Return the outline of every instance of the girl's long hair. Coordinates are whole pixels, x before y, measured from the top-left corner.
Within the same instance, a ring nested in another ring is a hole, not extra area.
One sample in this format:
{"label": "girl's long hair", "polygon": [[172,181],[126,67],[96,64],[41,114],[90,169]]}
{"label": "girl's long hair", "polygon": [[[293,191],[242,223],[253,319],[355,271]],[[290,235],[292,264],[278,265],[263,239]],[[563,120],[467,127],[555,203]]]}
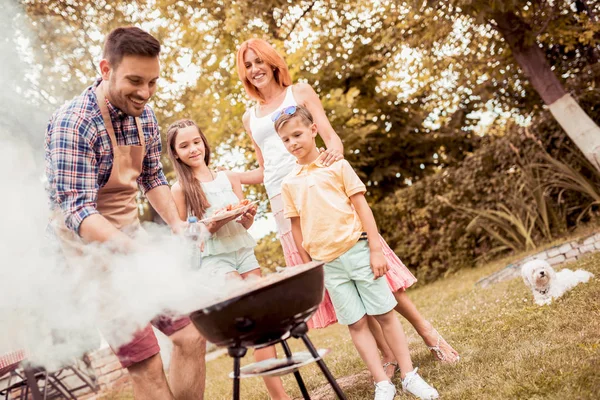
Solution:
{"label": "girl's long hair", "polygon": [[183,119],[177,121],[170,125],[167,131],[167,147],[168,155],[174,167],[179,182],[183,190],[188,213],[191,211],[197,218],[202,218],[206,210],[210,205],[202,188],[201,184],[195,177],[192,169],[178,158],[175,148],[175,143],[179,130],[186,127],[193,126],[197,129],[205,147],[204,162],[209,165],[211,153],[209,145],[205,136],[198,126],[191,120],[187,119]]}
{"label": "girl's long hair", "polygon": [[282,56],[267,42],[261,39],[254,38],[246,41],[239,47],[237,54],[237,68],[239,78],[244,85],[247,95],[260,103],[264,103],[265,99],[258,89],[251,83],[247,75],[244,60],[245,54],[249,48],[254,51],[260,59],[273,69],[274,78],[276,82],[280,87],[284,88],[292,85],[292,80],[286,63]]}

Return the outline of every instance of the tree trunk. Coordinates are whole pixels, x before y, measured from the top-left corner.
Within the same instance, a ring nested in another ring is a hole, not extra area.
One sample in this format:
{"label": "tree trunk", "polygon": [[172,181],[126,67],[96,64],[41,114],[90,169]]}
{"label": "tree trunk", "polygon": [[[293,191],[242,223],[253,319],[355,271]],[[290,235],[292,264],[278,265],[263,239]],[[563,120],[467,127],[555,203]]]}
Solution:
{"label": "tree trunk", "polygon": [[571,96],[565,90],[562,84],[552,70],[543,52],[539,47],[533,35],[533,31],[530,26],[517,15],[511,12],[505,13],[497,12],[492,14],[498,30],[509,46],[515,59],[527,78],[550,110],[553,116],[594,167],[600,171],[600,129]]}

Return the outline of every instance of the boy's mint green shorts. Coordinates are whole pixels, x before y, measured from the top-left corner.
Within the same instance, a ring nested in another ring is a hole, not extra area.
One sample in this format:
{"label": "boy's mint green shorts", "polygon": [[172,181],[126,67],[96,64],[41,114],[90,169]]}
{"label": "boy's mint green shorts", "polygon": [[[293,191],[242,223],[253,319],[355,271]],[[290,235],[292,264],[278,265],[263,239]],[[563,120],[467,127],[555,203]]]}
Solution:
{"label": "boy's mint green shorts", "polygon": [[254,249],[252,248],[242,248],[236,251],[212,255],[202,257],[201,269],[206,270],[212,273],[225,275],[230,272],[238,272],[240,275],[253,270],[260,268],[259,264],[255,256]]}
{"label": "boy's mint green shorts", "polygon": [[391,311],[397,303],[384,276],[375,280],[370,263],[370,252],[367,240],[361,240],[344,254],[330,262],[326,263],[324,267],[325,277],[325,285],[328,291],[335,309],[339,323],[345,325],[351,325],[357,322],[365,315],[380,315]]}

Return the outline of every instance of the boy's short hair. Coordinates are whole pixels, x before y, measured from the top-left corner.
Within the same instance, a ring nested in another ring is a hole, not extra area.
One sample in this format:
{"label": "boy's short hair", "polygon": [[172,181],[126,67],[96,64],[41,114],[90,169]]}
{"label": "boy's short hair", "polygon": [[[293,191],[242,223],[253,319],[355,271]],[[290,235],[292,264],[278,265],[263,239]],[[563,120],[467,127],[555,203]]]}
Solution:
{"label": "boy's short hair", "polygon": [[144,30],[131,26],[126,27],[119,27],[110,32],[105,41],[103,53],[103,58],[107,59],[114,68],[118,67],[124,56],[135,56],[158,57],[160,53],[161,47],[157,39]]}
{"label": "boy's short hair", "polygon": [[281,114],[275,122],[274,127],[275,131],[278,133],[282,126],[287,122],[296,117],[300,118],[302,122],[305,126],[311,126],[314,122],[312,114],[309,112],[307,108],[301,105],[295,105],[295,111],[291,114],[281,111],[280,110]]}

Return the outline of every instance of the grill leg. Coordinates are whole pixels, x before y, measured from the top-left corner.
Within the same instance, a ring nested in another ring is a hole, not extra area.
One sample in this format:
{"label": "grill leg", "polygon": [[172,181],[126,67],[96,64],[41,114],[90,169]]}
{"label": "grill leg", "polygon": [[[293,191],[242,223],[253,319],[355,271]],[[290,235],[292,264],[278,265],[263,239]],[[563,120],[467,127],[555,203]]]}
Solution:
{"label": "grill leg", "polygon": [[337,383],[335,379],[322,359],[318,359],[319,355],[316,349],[306,334],[308,330],[306,323],[302,323],[290,331],[294,337],[302,339],[302,340],[313,357],[318,360],[317,363],[319,367],[339,399],[342,400],[347,400],[345,395]]}
{"label": "grill leg", "polygon": [[245,356],[247,349],[244,347],[228,347],[228,354],[234,358],[234,363],[233,394],[233,400],[240,400],[240,362],[241,358]]}
{"label": "grill leg", "polygon": [[35,373],[32,369],[28,368],[25,369],[25,373],[27,380],[27,386],[26,393],[28,389],[31,389],[32,396],[34,400],[42,400],[43,398],[41,393],[38,387],[37,382],[35,375]]}
{"label": "grill leg", "polygon": [[[295,377],[300,390],[304,399],[306,400],[310,400],[310,396],[307,390],[299,371],[298,370],[293,373]],[[292,353],[288,345],[286,340],[282,340],[281,343],[287,358],[291,358],[292,357]]]}

